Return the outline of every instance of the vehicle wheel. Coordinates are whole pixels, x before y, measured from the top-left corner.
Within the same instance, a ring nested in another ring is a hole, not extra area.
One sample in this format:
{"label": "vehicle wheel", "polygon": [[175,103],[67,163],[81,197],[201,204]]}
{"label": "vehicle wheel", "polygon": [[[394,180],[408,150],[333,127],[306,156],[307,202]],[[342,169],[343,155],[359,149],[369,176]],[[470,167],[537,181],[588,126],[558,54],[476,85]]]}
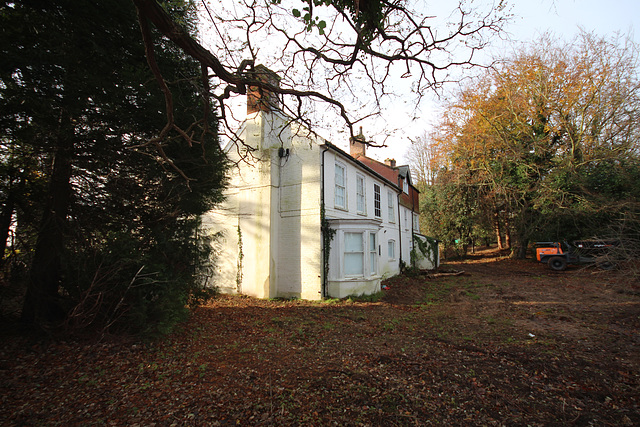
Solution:
{"label": "vehicle wheel", "polygon": [[565,258],[561,257],[553,257],[548,260],[548,263],[550,267],[550,268],[556,271],[561,271],[565,270],[567,266],[567,262]]}

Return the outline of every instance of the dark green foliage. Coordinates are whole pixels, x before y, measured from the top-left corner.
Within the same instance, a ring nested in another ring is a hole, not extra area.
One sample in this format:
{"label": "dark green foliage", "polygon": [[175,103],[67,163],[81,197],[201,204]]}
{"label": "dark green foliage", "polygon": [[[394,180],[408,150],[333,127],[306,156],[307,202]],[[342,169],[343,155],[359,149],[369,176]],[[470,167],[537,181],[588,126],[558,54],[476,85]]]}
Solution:
{"label": "dark green foliage", "polygon": [[[159,35],[154,33],[156,62],[173,94],[175,124],[194,138],[189,142],[173,131],[158,146],[148,143],[166,124],[165,99],[148,66],[134,6],[129,0],[111,0],[81,3],[72,0],[32,1],[0,4],[0,56],[0,142],[21,162],[19,182],[49,182],[37,191],[17,193],[21,204],[40,214],[30,216],[18,209],[18,229],[38,231],[20,249],[34,255],[23,319],[37,323],[65,320],[69,326],[125,329],[136,332],[167,329],[184,315],[185,305],[203,296],[198,275],[209,261],[209,248],[198,234],[198,216],[220,201],[226,164],[218,143],[214,114],[205,112],[208,95],[203,92],[200,66]],[[183,25],[193,28],[194,10],[180,0],[165,6]],[[10,178],[3,171],[1,194],[6,204]],[[166,158],[157,149],[161,146]]]}
{"label": "dark green foliage", "polygon": [[[305,5],[301,10],[296,8],[292,9],[293,16],[302,20],[307,25],[307,31],[311,31],[314,27],[318,28],[319,33],[323,34],[326,27],[326,22],[313,15],[313,7],[327,6],[332,7],[350,17],[356,25],[362,45],[367,46],[377,36],[384,26],[385,13],[394,8],[378,0],[364,0],[360,1],[346,0],[311,0],[309,1],[304,1]],[[279,4],[281,0],[272,0],[272,2]]]}

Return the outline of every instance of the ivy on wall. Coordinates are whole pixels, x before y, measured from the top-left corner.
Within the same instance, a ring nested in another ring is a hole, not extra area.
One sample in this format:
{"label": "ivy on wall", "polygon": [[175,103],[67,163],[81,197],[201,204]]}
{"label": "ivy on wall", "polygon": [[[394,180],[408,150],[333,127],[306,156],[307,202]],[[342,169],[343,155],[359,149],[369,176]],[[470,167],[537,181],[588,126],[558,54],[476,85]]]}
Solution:
{"label": "ivy on wall", "polygon": [[239,224],[237,228],[238,238],[238,247],[239,249],[237,265],[236,286],[236,290],[238,294],[242,294],[242,279],[243,257],[244,259],[243,249],[242,234],[241,229]]}
{"label": "ivy on wall", "polygon": [[323,241],[323,266],[324,278],[328,277],[329,267],[329,261],[330,247],[331,243],[335,236],[336,230],[330,227],[329,221],[326,219],[325,212],[325,208],[323,203],[321,206],[321,229]]}
{"label": "ivy on wall", "polygon": [[430,237],[425,236],[421,236],[414,234],[413,239],[414,244],[411,253],[411,264],[415,269],[417,261],[421,258],[418,257],[423,257],[430,261],[432,265],[436,266],[437,256],[438,240]]}

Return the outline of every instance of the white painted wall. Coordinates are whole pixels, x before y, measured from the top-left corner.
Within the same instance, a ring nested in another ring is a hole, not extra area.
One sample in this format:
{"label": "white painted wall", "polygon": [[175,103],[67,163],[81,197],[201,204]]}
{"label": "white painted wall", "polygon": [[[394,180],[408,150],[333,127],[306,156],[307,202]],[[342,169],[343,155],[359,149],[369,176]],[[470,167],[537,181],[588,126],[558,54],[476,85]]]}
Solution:
{"label": "white painted wall", "polygon": [[[351,295],[371,294],[379,291],[382,279],[399,273],[400,246],[397,189],[361,165],[355,162],[336,150],[330,149],[324,153],[324,190],[325,214],[336,233],[330,247],[330,265],[328,279],[328,296],[342,298]],[[350,276],[345,273],[345,233],[363,233],[365,254],[364,271],[361,276]],[[347,199],[345,209],[335,205],[335,163],[345,166]],[[357,194],[357,175],[364,177],[365,201],[366,208],[363,213],[358,211]],[[370,258],[368,233],[375,233],[377,250],[374,269]],[[380,216],[375,215],[374,183],[380,187]],[[389,217],[387,191],[393,192],[393,218]],[[388,240],[395,241],[395,258],[388,258]]]}
{"label": "white painted wall", "polygon": [[314,300],[321,297],[320,173],[318,144],[305,135],[293,134],[286,118],[274,113],[259,112],[247,118],[241,137],[254,151],[239,162],[238,145],[226,147],[231,160],[238,163],[231,171],[227,199],[220,207],[204,216],[203,223],[210,233],[220,235],[214,244],[217,262],[215,274],[209,281],[224,292],[244,294],[260,298],[294,297]]}
{"label": "white painted wall", "polygon": [[[214,246],[216,253],[216,272],[208,282],[229,293],[240,293],[260,298],[293,297],[313,300],[323,297],[323,239],[321,229],[321,206],[324,201],[326,218],[336,233],[329,249],[329,272],[326,282],[326,296],[339,298],[378,292],[382,279],[398,274],[400,258],[408,265],[410,261],[412,222],[412,211],[398,205],[399,189],[338,149],[277,113],[259,112],[248,117],[241,133],[242,140],[255,150],[240,162],[244,148],[230,145],[227,152],[231,160],[238,163],[231,171],[227,199],[220,207],[204,216],[203,223],[210,233],[218,236]],[[347,233],[362,233],[364,252],[364,270],[362,274],[345,274],[345,238]],[[346,206],[342,208],[335,206],[335,165],[337,161],[345,167]],[[365,210],[358,212],[357,175],[364,178]],[[374,183],[380,187],[380,216],[375,216]],[[395,255],[390,258],[388,246],[391,240],[395,245]],[[392,192],[392,216],[389,211],[387,192]],[[375,251],[370,245],[370,234],[375,235]]]}

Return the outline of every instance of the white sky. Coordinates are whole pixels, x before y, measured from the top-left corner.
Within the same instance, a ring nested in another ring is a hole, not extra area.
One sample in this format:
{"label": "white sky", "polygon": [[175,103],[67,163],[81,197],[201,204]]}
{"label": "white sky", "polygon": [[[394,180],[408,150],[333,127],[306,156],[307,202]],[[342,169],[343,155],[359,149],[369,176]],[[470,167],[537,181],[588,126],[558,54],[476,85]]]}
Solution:
{"label": "white sky", "polygon": [[[560,39],[570,40],[579,33],[579,28],[595,33],[601,36],[612,35],[617,32],[634,35],[635,42],[640,43],[640,0],[507,0],[512,7],[511,12],[514,16],[511,22],[506,28],[509,41],[506,45],[497,45],[490,50],[498,53],[507,52],[521,43],[530,42],[543,33],[550,32]],[[430,129],[430,124],[435,118],[434,113],[437,108],[436,100],[425,106],[419,121],[407,122],[407,130],[405,135],[397,134],[388,141],[389,148],[373,148],[368,151],[368,156],[381,160],[390,157],[395,157],[399,164],[405,164],[409,138],[413,138]],[[491,3],[491,0],[481,0],[474,3],[483,4]],[[338,140],[337,145],[342,145]]]}
{"label": "white sky", "polygon": [[[547,32],[554,34],[556,38],[568,41],[578,34],[581,28],[589,32],[593,32],[600,36],[612,35],[617,32],[633,35],[636,42],[640,44],[640,5],[640,0],[506,0],[513,17],[511,21],[505,28],[506,32],[502,37],[508,41],[495,40],[495,44],[487,50],[487,55],[507,55],[511,51],[519,48],[521,43],[531,42],[540,35]],[[424,102],[420,111],[413,111],[410,103],[400,99],[395,99],[387,105],[382,118],[367,119],[362,123],[366,136],[377,142],[382,142],[389,133],[389,129],[398,129],[386,139],[387,148],[368,148],[368,156],[382,161],[386,158],[395,158],[399,165],[407,163],[406,154],[410,143],[408,139],[414,139],[430,131],[433,123],[437,119],[438,101],[434,99]],[[458,4],[458,0],[412,0],[422,6],[431,16],[436,15],[438,20],[445,19]],[[348,151],[348,135],[343,129],[329,134],[319,133],[336,145]],[[493,4],[497,4],[501,0],[465,0],[465,2],[482,10]],[[338,129],[333,124],[335,119],[327,117],[326,128]],[[233,4],[233,0],[223,0],[212,5]],[[244,111],[244,100],[240,100],[240,111]]]}

